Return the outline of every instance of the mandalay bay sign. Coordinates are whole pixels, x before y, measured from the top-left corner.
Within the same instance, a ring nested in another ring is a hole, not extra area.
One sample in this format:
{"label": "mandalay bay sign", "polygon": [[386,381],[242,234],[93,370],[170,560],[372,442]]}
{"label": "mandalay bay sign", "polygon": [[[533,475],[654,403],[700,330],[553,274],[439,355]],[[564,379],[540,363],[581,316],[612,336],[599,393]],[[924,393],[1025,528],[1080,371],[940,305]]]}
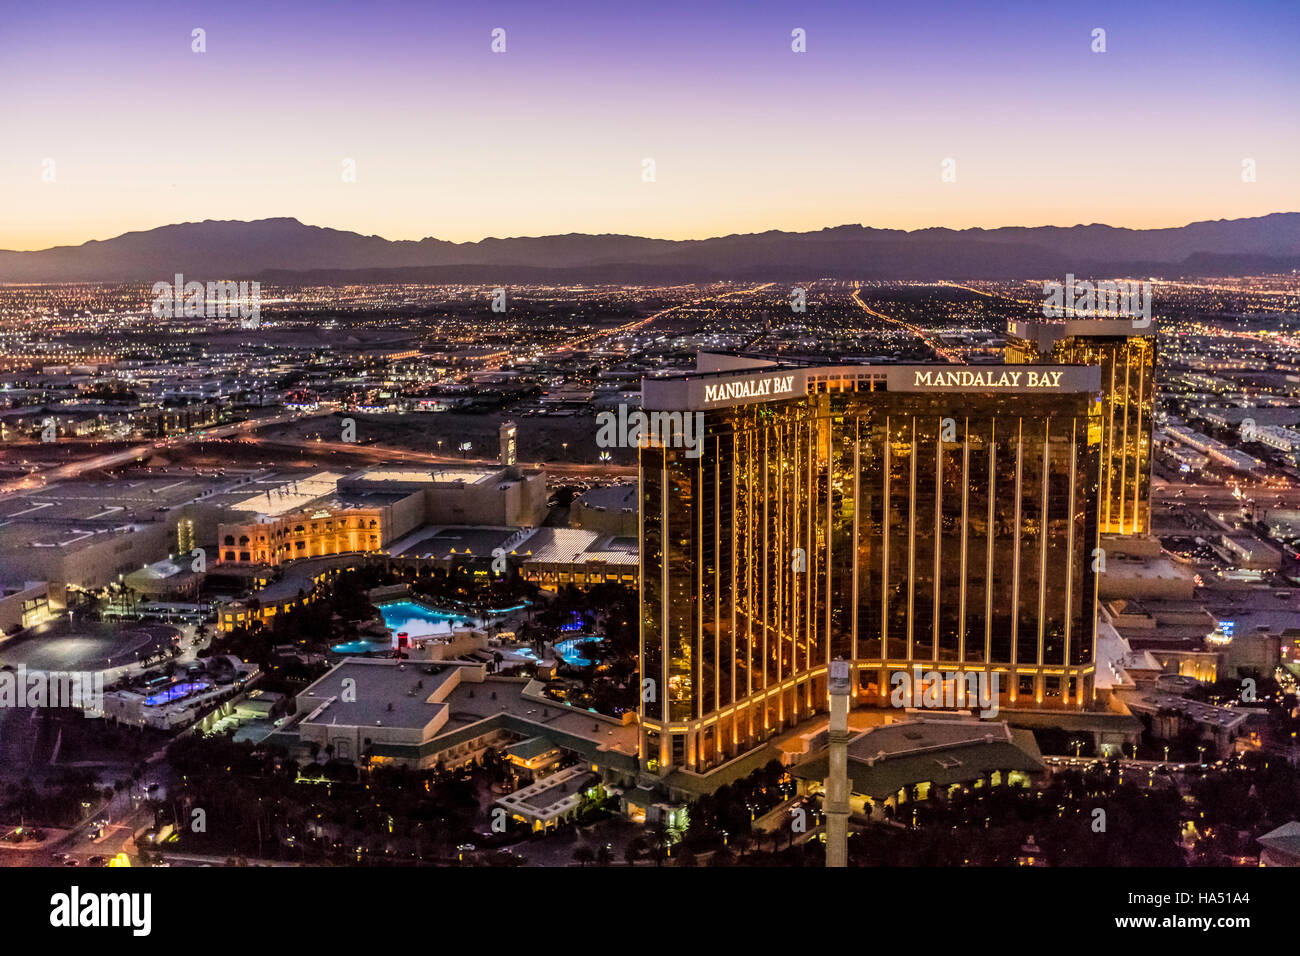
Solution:
{"label": "mandalay bay sign", "polygon": [[1067,367],[990,365],[969,367],[917,366],[890,368],[887,387],[891,391],[966,391],[1038,393],[1092,391],[1100,386],[1100,374],[1097,368],[1078,366]]}
{"label": "mandalay bay sign", "polygon": [[947,387],[985,389],[997,389],[1021,387],[1023,377],[1026,387],[1058,388],[1063,373],[1059,371],[1038,373],[1034,371],[987,369],[976,371],[967,370],[957,371],[918,371],[914,373],[914,384],[923,387]]}
{"label": "mandalay bay sign", "polygon": [[704,385],[704,402],[710,404],[725,401],[745,400],[794,394],[794,374],[749,378]]}

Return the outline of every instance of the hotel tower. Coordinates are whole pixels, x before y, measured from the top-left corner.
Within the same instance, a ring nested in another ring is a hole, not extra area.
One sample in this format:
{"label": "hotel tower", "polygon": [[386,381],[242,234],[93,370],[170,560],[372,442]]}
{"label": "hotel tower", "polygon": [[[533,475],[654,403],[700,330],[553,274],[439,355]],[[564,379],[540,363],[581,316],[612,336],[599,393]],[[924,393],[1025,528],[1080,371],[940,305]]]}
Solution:
{"label": "hotel tower", "polygon": [[891,673],[913,670],[997,674],[1001,707],[1083,708],[1093,700],[1099,452],[1102,446],[1099,368],[1074,365],[857,365],[808,367],[702,354],[696,371],[643,381],[642,402],[653,436],[640,449],[641,765],[646,772],[707,771],[828,708],[828,665],[837,657],[849,662],[851,691],[858,705],[889,705]]}
{"label": "hotel tower", "polygon": [[1050,322],[1010,322],[1005,353],[1007,362],[1097,365],[1101,372],[1100,529],[1102,534],[1132,536],[1149,534],[1156,343],[1153,326],[1140,330],[1131,321],[1112,319],[1087,319]]}

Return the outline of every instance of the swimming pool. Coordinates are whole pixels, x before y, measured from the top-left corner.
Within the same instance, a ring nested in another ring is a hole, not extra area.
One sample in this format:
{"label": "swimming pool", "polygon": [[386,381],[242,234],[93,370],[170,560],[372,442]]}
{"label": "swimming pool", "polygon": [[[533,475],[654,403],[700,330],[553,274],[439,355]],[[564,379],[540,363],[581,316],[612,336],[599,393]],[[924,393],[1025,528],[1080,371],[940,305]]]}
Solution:
{"label": "swimming pool", "polygon": [[416,638],[433,634],[450,634],[452,626],[459,624],[470,625],[474,623],[472,618],[465,615],[437,610],[412,600],[403,600],[379,605],[385,625],[394,632],[406,632],[409,636]]}
{"label": "swimming pool", "polygon": [[[582,655],[578,649],[581,644],[591,642],[594,638],[579,638],[559,642],[554,645],[556,651],[565,663],[576,666],[586,666],[593,662]],[[515,650],[515,654],[535,661],[539,660],[537,654],[531,649],[526,648]],[[596,658],[594,662],[598,664],[600,659]]]}
{"label": "swimming pool", "polygon": [[155,694],[146,697],[145,706],[155,706],[172,702],[194,693],[209,689],[211,685],[206,682],[182,682],[171,685]]}
{"label": "swimming pool", "polygon": [[330,650],[336,653],[354,655],[392,650],[392,641],[364,640],[356,640],[330,646]]}

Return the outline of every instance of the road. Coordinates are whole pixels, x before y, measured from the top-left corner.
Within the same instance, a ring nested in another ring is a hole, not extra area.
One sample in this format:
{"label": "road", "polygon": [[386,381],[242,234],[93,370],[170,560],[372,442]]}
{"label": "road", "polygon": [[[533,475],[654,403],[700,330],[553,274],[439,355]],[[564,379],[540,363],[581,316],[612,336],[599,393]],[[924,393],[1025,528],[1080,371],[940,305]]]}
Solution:
{"label": "road", "polygon": [[[373,461],[405,462],[431,465],[472,466],[495,466],[500,463],[497,459],[471,458],[425,452],[380,445],[364,445],[316,439],[298,439],[249,437],[244,443],[302,451],[330,451],[369,459]],[[551,475],[578,477],[636,477],[637,466],[608,463],[546,462],[518,462],[520,468],[543,468]]]}
{"label": "road", "polygon": [[[682,303],[669,307],[644,318],[638,319],[612,329],[595,331],[575,339],[566,345],[554,350],[557,355],[577,351],[585,348],[593,342],[601,338],[623,335],[644,327],[661,318],[683,308],[697,306],[706,300],[701,299]],[[485,365],[478,371],[498,371],[509,361],[517,357],[517,353],[512,351],[503,351],[480,356]],[[746,289],[724,293],[711,298],[725,298],[738,295],[748,295],[769,287],[774,284],[769,282]]]}
{"label": "road", "polygon": [[1154,502],[1183,503],[1238,509],[1248,502],[1252,502],[1259,508],[1300,508],[1300,488],[1273,488],[1258,485],[1241,487],[1240,495],[1234,494],[1234,489],[1221,485],[1206,485],[1166,482],[1153,484],[1152,493]]}
{"label": "road", "polygon": [[[298,410],[264,418],[205,429],[200,432],[144,443],[114,452],[72,462],[0,483],[0,497],[82,475],[88,472],[118,467],[142,460],[155,453],[191,443],[238,436],[245,437],[261,429],[294,421],[333,415],[337,409],[331,408],[315,411]],[[683,308],[697,306],[703,299],[678,304],[612,329],[595,331],[577,338],[556,350],[560,354],[580,351],[598,339],[625,334],[644,327]],[[575,476],[633,476],[637,470],[632,466],[592,465],[573,463],[546,463],[545,467],[553,474]],[[373,450],[390,459],[433,464],[493,464],[497,462],[444,457],[386,448]],[[365,454],[356,445],[340,443],[285,442],[286,447],[329,449]],[[481,371],[497,371],[517,355],[510,350],[483,356]],[[749,288],[725,293],[713,298],[748,295],[769,287],[773,283],[763,283]]]}
{"label": "road", "polygon": [[38,472],[0,484],[0,496],[39,487],[65,479],[78,477],[86,472],[113,468],[143,460],[154,453],[193,443],[253,433],[260,429],[295,421],[335,414],[333,409],[319,411],[300,411],[284,412],[274,416],[219,426],[181,436],[156,440],[110,453],[79,460]]}
{"label": "road", "polygon": [[[145,787],[157,784],[153,796],[165,795],[167,769],[163,766],[150,764],[141,780],[120,792],[115,791],[112,799],[104,803],[84,821],[60,837],[50,840],[37,850],[0,849],[0,867],[30,867],[73,866],[64,860],[73,858],[78,866],[87,866],[94,857],[110,858],[125,852],[134,865],[139,861],[133,834],[153,823],[153,810],[145,797]],[[106,771],[100,783],[101,789],[112,785],[110,778],[126,777],[130,772]],[[109,820],[98,839],[91,839],[95,821]]]}
{"label": "road", "polygon": [[891,317],[877,311],[866,305],[860,296],[860,289],[855,287],[851,299],[865,312],[874,317],[903,329],[920,339],[934,352],[945,360],[951,363],[960,363],[960,358],[953,353],[945,349],[924,330],[919,327]]}

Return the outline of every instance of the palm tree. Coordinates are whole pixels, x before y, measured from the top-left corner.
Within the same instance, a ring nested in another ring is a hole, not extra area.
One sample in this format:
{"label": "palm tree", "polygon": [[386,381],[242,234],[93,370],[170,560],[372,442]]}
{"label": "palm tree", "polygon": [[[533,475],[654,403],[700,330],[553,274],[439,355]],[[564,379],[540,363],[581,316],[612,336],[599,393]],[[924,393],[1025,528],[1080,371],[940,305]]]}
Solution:
{"label": "palm tree", "polygon": [[626,863],[630,866],[634,865],[644,851],[646,842],[643,837],[638,836],[629,842],[624,851],[623,855]]}
{"label": "palm tree", "polygon": [[664,821],[661,817],[654,822],[652,833],[651,851],[653,854],[656,866],[662,866],[669,840],[669,833]]}

